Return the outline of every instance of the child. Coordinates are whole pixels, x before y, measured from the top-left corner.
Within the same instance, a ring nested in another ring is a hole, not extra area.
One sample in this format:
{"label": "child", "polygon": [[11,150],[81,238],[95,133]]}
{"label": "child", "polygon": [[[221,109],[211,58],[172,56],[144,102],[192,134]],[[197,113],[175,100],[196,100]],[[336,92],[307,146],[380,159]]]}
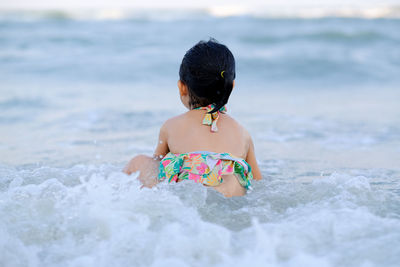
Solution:
{"label": "child", "polygon": [[234,86],[235,72],[235,60],[229,49],[224,45],[218,43],[213,38],[207,42],[201,41],[189,50],[185,55],[180,66],[178,86],[181,100],[183,104],[189,111],[166,121],[160,130],[158,144],[155,150],[153,158],[142,155],[134,157],[125,168],[124,172],[128,174],[140,171],[139,178],[143,186],[150,187],[167,178],[169,182],[185,180],[192,180],[207,186],[211,186],[226,197],[241,196],[245,194],[253,179],[260,180],[261,174],[255,156],[253,143],[249,134],[242,126],[226,113],[225,107]]}

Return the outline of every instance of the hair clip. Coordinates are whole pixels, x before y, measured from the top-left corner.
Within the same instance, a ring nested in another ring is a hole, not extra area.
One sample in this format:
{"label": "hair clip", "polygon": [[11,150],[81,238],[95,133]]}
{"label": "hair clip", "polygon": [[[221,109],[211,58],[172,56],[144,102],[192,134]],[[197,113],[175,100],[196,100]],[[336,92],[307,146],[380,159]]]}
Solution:
{"label": "hair clip", "polygon": [[220,75],[221,75],[222,78],[224,78],[223,73],[226,71],[221,71]]}

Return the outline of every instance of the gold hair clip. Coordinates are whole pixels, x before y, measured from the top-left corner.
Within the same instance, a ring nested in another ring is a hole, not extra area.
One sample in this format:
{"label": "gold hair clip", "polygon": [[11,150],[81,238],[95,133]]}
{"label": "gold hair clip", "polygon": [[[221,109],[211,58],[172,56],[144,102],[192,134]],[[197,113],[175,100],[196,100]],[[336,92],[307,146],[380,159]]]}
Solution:
{"label": "gold hair clip", "polygon": [[221,75],[222,78],[224,78],[223,73],[226,71],[221,71],[220,75]]}

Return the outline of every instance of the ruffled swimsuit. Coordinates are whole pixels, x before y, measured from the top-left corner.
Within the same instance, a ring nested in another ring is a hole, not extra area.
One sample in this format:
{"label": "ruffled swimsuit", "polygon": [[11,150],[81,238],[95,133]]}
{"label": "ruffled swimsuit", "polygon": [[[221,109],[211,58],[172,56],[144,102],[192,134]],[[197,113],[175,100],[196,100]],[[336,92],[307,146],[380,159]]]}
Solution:
{"label": "ruffled swimsuit", "polygon": [[[236,176],[240,184],[246,189],[250,188],[253,177],[250,165],[243,159],[236,157],[229,153],[220,153],[204,151],[198,151],[180,154],[175,154],[170,152],[160,161],[158,179],[161,181],[166,179],[170,182],[181,180],[189,180],[209,186],[217,186],[223,182],[222,176],[232,174]],[[217,124],[216,124],[219,117],[219,113],[226,113],[226,108],[224,107],[213,113],[207,113],[214,109],[214,105],[208,105],[210,106],[197,108],[198,109],[206,110],[207,112],[203,120],[203,124],[211,126],[211,132],[218,132]]]}

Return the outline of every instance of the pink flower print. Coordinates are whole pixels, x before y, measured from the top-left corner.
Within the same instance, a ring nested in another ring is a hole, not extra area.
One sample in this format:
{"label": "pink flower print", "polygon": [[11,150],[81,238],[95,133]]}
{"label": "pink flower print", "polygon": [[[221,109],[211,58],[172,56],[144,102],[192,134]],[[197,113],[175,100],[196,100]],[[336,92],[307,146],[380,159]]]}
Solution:
{"label": "pink flower print", "polygon": [[215,166],[221,166],[223,162],[221,161],[223,160],[219,159],[216,164]]}
{"label": "pink flower print", "polygon": [[172,161],[170,160],[166,160],[162,161],[163,166],[165,167]]}
{"label": "pink flower print", "polygon": [[228,165],[226,169],[226,172],[229,173],[233,173],[233,167],[230,165]]}
{"label": "pink flower print", "polygon": [[188,178],[190,180],[192,180],[196,182],[196,183],[199,182],[200,178],[200,175],[192,174],[194,173],[189,173]]}
{"label": "pink flower print", "polygon": [[198,166],[197,165],[197,169],[199,173],[200,174],[202,175],[206,173],[208,168],[208,165],[203,162]]}

